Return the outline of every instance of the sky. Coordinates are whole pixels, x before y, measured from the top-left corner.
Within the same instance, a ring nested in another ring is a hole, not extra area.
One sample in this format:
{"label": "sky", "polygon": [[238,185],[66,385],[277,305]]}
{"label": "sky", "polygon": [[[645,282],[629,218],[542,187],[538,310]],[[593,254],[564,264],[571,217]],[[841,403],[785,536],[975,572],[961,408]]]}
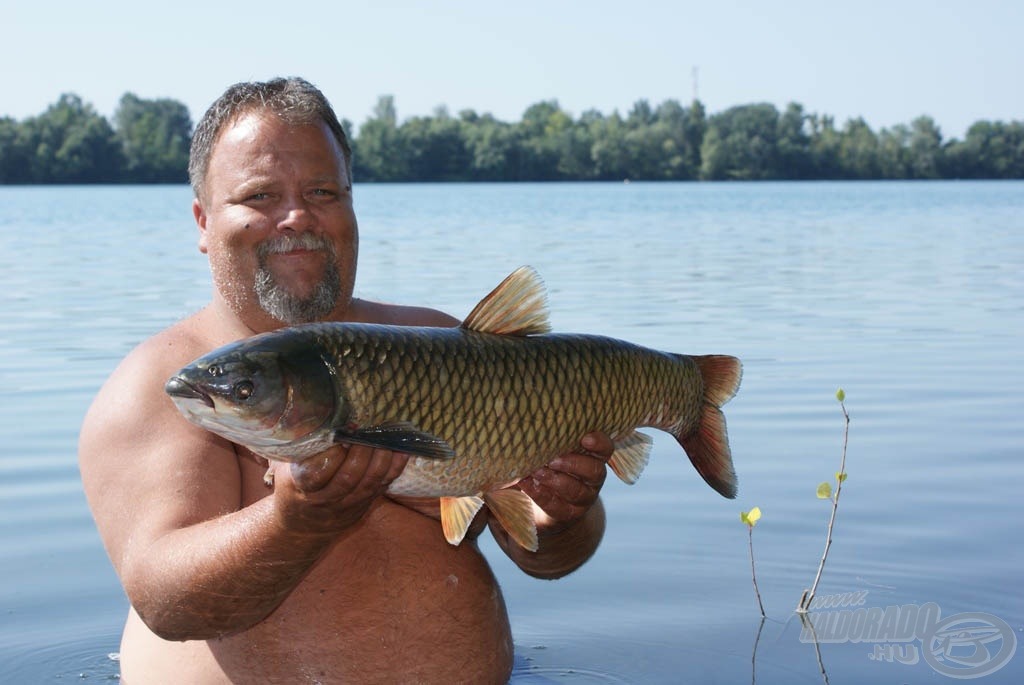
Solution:
{"label": "sky", "polygon": [[516,122],[531,104],[554,99],[575,118],[587,110],[626,114],[637,100],[646,99],[654,106],[670,98],[687,105],[696,93],[710,115],[736,105],[767,101],[782,110],[790,101],[802,104],[806,112],[833,116],[838,124],[862,116],[875,131],[928,115],[936,121],[946,139],[962,137],[977,120],[1024,120],[1024,2],[1017,0],[760,1],[720,0],[524,0],[493,2],[489,0],[275,2],[252,0],[243,3],[185,0],[157,3],[122,0],[54,3],[0,0],[1,115],[21,119],[40,114],[63,93],[75,93],[106,117],[112,116],[123,93],[183,101],[195,122],[225,87],[237,81],[301,75],[321,88],[341,116],[357,125],[369,118],[380,95],[393,95],[400,120],[433,113],[442,104],[454,115],[466,108]]}

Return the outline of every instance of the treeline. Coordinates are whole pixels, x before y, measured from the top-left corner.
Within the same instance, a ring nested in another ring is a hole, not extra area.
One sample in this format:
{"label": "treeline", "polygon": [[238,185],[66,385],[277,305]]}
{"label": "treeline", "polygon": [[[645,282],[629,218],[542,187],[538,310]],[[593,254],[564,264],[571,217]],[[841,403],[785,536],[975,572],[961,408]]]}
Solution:
{"label": "treeline", "polygon": [[128,92],[120,100],[111,123],[75,94],[64,94],[42,114],[19,122],[9,117],[0,118],[0,183],[47,184],[98,183],[187,183],[187,168],[192,125],[187,106],[171,99],[143,100]]}
{"label": "treeline", "polygon": [[671,99],[655,107],[645,100],[637,101],[626,116],[589,111],[574,119],[553,100],[532,105],[517,123],[505,123],[467,109],[454,118],[442,107],[429,117],[413,117],[399,124],[392,97],[381,97],[372,116],[360,127],[355,143],[355,175],[359,180],[394,181],[690,180],[739,180],[1024,178],[1024,122],[976,122],[962,140],[945,141],[933,119],[923,115],[911,123],[875,132],[862,118],[852,119],[839,128],[832,117],[805,113],[801,105],[792,103],[781,113],[771,104],[740,105],[708,117],[699,100],[686,107]]}
{"label": "treeline", "polygon": [[[413,117],[399,122],[393,97],[383,95],[353,140],[355,178],[361,182],[432,181],[705,180],[928,179],[953,178],[1024,179],[1024,122],[980,121],[971,126],[963,140],[945,140],[933,119],[923,115],[909,124],[874,130],[860,117],[837,127],[832,117],[805,113],[801,104],[791,103],[781,112],[771,104],[743,104],[709,116],[698,100],[686,107],[672,99],[653,107],[647,100],[637,101],[625,116],[589,110],[575,119],[553,100],[531,105],[518,122],[504,122],[468,109],[454,116],[441,106],[430,116]],[[110,123],[76,95],[64,94],[41,115],[20,121],[0,117],[0,183],[185,183],[192,123],[186,106],[171,99],[143,100],[128,92],[122,98]]]}

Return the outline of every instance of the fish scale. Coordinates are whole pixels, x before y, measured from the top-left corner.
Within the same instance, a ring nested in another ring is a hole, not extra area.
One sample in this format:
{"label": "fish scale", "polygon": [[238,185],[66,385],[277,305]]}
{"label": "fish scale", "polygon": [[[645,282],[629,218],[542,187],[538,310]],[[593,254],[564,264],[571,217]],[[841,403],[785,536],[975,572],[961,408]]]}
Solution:
{"label": "fish scale", "polygon": [[674,356],[600,336],[548,334],[517,338],[457,329],[421,329],[406,327],[324,324],[311,326],[314,340],[325,348],[326,355],[339,370],[336,375],[353,414],[347,418],[353,429],[405,421],[447,442],[457,456],[449,461],[415,457],[389,489],[389,493],[412,496],[462,496],[509,485],[564,452],[577,448],[580,436],[598,427],[614,438],[639,425],[671,430],[695,426],[703,383],[698,369],[690,358]]}

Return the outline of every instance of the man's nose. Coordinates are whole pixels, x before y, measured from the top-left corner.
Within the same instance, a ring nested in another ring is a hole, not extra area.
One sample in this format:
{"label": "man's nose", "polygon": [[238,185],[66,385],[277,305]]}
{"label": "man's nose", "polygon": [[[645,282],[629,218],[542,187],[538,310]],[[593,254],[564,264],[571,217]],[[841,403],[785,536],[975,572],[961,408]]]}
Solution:
{"label": "man's nose", "polygon": [[287,197],[282,208],[282,217],[278,224],[278,229],[300,232],[311,229],[315,223],[315,216],[305,198],[300,195]]}

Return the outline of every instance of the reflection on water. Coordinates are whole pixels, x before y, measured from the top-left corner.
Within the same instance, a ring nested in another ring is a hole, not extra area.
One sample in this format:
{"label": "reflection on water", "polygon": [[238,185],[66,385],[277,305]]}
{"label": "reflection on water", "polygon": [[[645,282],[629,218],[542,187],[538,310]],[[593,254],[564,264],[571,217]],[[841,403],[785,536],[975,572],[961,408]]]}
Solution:
{"label": "reflection on water", "polygon": [[[677,353],[733,353],[745,361],[743,387],[725,410],[741,488],[738,501],[725,500],[706,488],[672,438],[657,432],[650,467],[633,488],[611,479],[603,492],[610,524],[599,555],[572,577],[550,584],[525,577],[485,542],[508,601],[517,647],[516,682],[792,682],[933,681],[939,675],[923,659],[912,665],[873,657],[873,643],[805,643],[792,609],[817,568],[828,511],[814,487],[833,476],[841,448],[842,422],[832,394],[844,386],[851,418],[847,481],[820,594],[866,591],[866,607],[937,604],[944,618],[970,612],[991,613],[1022,634],[1024,601],[1015,589],[1024,554],[1016,540],[1024,426],[1020,420],[1024,305],[1024,183],[658,184],[367,186],[355,191],[363,239],[357,289],[364,296],[437,307],[461,317],[512,268],[530,263],[546,278],[555,330],[608,334]],[[12,238],[0,256],[0,403],[0,562],[7,582],[0,592],[0,658],[16,683],[84,675],[97,679],[115,676],[119,633],[127,606],[85,507],[74,458],[78,426],[92,395],[120,358],[139,341],[204,304],[209,292],[207,267],[195,247],[188,188],[0,188],[0,230]],[[762,626],[751,588],[746,531],[737,514],[758,505],[765,514],[755,530],[758,579],[768,617]],[[990,677],[1013,682],[1024,673],[1018,656]]]}

